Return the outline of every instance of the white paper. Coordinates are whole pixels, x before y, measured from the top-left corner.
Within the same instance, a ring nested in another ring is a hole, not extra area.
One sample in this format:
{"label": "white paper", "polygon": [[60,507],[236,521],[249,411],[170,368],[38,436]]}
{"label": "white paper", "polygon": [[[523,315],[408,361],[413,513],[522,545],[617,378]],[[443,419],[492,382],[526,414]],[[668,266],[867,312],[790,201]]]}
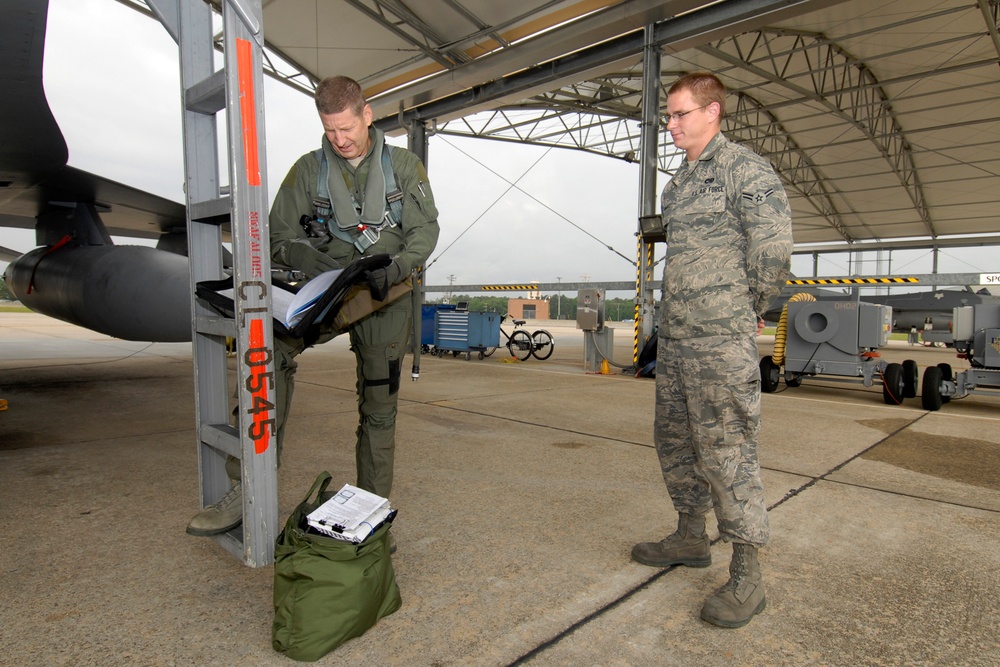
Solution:
{"label": "white paper", "polygon": [[291,329],[302,320],[311,307],[320,299],[342,272],[340,268],[323,273],[310,280],[297,292],[284,310],[280,310],[272,303],[272,309],[275,314],[284,313],[283,320],[287,328]]}
{"label": "white paper", "polygon": [[296,295],[295,293],[280,287],[275,286],[272,290],[271,295],[272,302],[271,306],[274,317],[287,325],[287,314]]}
{"label": "white paper", "polygon": [[[299,322],[339,275],[342,270],[331,270],[306,283],[298,293],[293,292],[274,285],[271,292],[271,307],[274,318],[278,319],[289,329]],[[234,291],[231,287],[218,292],[222,295],[234,299]],[[309,288],[319,279],[324,279],[312,289]],[[320,283],[326,283],[322,288]],[[335,274],[327,278],[328,274]]]}
{"label": "white paper", "polygon": [[324,528],[339,532],[356,530],[364,522],[372,523],[369,519],[380,510],[389,508],[389,501],[382,497],[346,483],[343,488],[334,496],[307,516],[307,522],[317,528]]}

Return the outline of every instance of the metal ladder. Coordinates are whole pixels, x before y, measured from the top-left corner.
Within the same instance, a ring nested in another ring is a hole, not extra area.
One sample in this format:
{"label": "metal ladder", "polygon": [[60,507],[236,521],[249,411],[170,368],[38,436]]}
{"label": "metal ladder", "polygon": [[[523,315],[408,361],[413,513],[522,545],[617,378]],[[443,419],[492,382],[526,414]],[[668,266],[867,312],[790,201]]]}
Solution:
{"label": "metal ladder", "polygon": [[[194,299],[192,317],[197,437],[201,507],[222,499],[231,487],[225,468],[227,454],[241,458],[243,525],[215,538],[219,544],[253,568],[273,563],[277,523],[277,469],[269,239],[268,234],[262,71],[263,30],[261,0],[222,0],[224,68],[214,70],[213,9],[206,0],[146,0],[148,5],[180,47],[188,247],[192,294],[199,282],[224,278],[223,226],[231,227],[235,319],[226,318]],[[221,185],[216,115],[225,109],[228,120],[228,188]],[[232,425],[226,349],[226,337],[236,338],[236,392],[238,405],[236,425]]]}

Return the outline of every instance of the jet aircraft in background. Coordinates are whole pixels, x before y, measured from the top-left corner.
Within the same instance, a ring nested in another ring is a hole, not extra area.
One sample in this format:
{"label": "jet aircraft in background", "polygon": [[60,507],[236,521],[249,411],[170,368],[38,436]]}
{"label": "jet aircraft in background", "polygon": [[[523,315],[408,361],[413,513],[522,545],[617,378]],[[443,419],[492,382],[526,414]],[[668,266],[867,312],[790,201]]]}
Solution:
{"label": "jet aircraft in background", "polygon": [[[160,342],[189,341],[191,304],[187,250],[185,210],[181,204],[69,166],[67,145],[46,100],[42,79],[48,0],[6,0],[0,7],[0,167],[0,227],[35,229],[38,248],[22,255],[0,247],[0,256],[11,262],[4,274],[8,287],[29,309],[121,339]],[[159,239],[156,247],[114,245],[111,236]]]}

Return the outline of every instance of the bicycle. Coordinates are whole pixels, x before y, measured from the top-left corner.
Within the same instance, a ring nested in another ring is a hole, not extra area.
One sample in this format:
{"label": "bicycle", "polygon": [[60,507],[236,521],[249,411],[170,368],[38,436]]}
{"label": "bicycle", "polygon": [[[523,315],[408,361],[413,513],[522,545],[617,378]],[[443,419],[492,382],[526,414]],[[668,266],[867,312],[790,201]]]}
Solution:
{"label": "bicycle", "polygon": [[[523,361],[532,356],[539,360],[549,359],[554,350],[554,339],[548,331],[540,329],[529,334],[527,330],[522,328],[526,324],[525,320],[512,319],[515,329],[509,334],[500,326],[500,331],[507,340],[505,346],[513,357]],[[482,354],[489,357],[498,347],[488,347]],[[509,314],[503,314],[500,320],[501,326],[507,318]]]}

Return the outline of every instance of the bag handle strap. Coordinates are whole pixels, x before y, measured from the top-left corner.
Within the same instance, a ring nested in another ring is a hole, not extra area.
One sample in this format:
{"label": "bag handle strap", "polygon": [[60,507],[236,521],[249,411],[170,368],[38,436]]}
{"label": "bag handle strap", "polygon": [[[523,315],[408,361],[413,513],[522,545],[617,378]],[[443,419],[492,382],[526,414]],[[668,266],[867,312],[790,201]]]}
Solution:
{"label": "bag handle strap", "polygon": [[304,499],[303,503],[308,503],[312,500],[318,501],[320,496],[325,492],[332,480],[331,474],[327,471],[322,471],[317,477],[305,498]]}
{"label": "bag handle strap", "polygon": [[276,541],[278,544],[282,543],[285,535],[299,529],[300,525],[304,523],[304,518],[318,503],[319,498],[326,490],[332,479],[331,475],[326,470],[318,475],[305,498],[291,513],[286,521],[284,530],[277,536]]}

